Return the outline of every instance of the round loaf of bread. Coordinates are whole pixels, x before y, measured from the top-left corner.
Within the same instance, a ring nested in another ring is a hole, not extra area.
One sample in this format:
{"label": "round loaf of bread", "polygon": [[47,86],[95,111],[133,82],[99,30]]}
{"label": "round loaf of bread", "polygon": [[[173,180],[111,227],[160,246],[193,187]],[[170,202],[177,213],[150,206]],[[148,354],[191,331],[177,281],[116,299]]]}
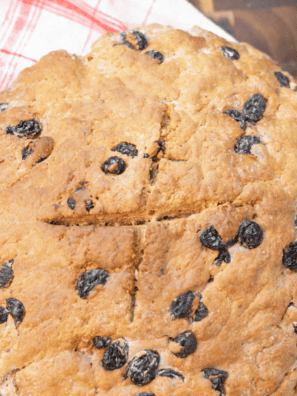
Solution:
{"label": "round loaf of bread", "polygon": [[96,42],[87,56],[79,57],[60,51],[49,53],[34,66],[22,71],[12,85],[0,93],[0,352],[0,396],[297,396],[297,243],[296,239],[297,165],[297,81],[265,55],[246,44],[229,43],[220,37],[196,27],[187,32],[154,24],[119,34],[106,33]]}

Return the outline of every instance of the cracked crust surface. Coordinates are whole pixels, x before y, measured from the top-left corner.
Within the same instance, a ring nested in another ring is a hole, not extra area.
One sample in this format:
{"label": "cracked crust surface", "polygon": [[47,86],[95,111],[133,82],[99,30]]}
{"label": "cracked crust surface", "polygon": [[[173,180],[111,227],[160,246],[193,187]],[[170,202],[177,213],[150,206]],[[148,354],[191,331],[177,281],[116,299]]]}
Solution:
{"label": "cracked crust surface", "polygon": [[[92,52],[84,58],[73,56],[64,51],[51,52],[34,66],[23,71],[11,87],[0,93],[0,102],[10,104],[0,115],[0,228],[1,264],[13,259],[14,279],[9,287],[0,290],[0,306],[5,308],[5,300],[12,297],[21,301],[27,311],[23,320],[17,328],[10,314],[6,323],[0,324],[0,396],[135,396],[141,392],[152,392],[157,396],[214,396],[219,394],[203,376],[203,368],[214,367],[229,373],[224,388],[227,396],[296,396],[297,374],[296,360],[297,274],[282,265],[283,250],[295,239],[297,152],[297,103],[296,82],[289,74],[290,87],[281,87],[274,73],[281,69],[265,55],[246,44],[229,44],[223,39],[196,27],[189,33],[158,25],[151,25],[138,29],[147,37],[148,47],[139,52],[121,44],[120,34],[105,33],[93,46]],[[138,353],[148,349],[160,353],[160,369],[169,368],[182,374],[185,380],[158,376],[146,386],[138,387],[122,376],[126,366],[113,371],[106,371],[102,364],[105,349],[94,349],[92,339],[98,336],[125,339],[129,346],[129,361]],[[245,218],[257,222],[265,233],[262,243],[256,249],[248,249],[238,243],[229,248],[231,263],[213,264],[219,252],[202,246],[199,238],[201,231],[212,225],[225,243],[236,237],[241,223]],[[199,322],[187,318],[172,319],[170,309],[173,299],[189,290],[202,295],[209,314]],[[248,123],[245,132],[225,111],[232,109],[242,112],[245,101],[255,94],[262,94],[266,101],[266,110],[258,123]],[[81,273],[98,268],[104,268],[110,275],[105,285],[97,284],[86,298],[80,298],[75,287]],[[171,340],[187,330],[193,331],[198,343],[197,350],[184,359],[173,354]],[[6,133],[6,128],[31,119],[38,120],[42,130],[37,139],[23,139]],[[234,147],[238,139],[246,135],[259,136],[261,143],[251,147],[251,154],[235,154]],[[114,155],[125,161],[126,167],[122,174],[103,173],[102,164]],[[139,152],[134,158],[111,150],[123,142],[134,144]],[[220,47],[230,45],[240,53],[240,60],[230,60],[223,56]],[[149,50],[160,51],[164,57],[163,64],[144,53]],[[69,197],[76,203],[74,209],[68,202]]]}

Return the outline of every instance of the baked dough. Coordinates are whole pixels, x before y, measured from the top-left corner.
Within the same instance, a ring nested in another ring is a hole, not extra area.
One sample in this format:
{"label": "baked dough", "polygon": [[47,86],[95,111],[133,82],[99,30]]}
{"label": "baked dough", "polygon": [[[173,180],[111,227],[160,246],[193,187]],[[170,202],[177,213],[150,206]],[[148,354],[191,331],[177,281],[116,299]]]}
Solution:
{"label": "baked dough", "polygon": [[0,258],[0,361],[0,396],[269,396],[296,396],[297,372],[297,248],[295,223],[297,188],[297,82],[266,55],[246,44],[231,43],[197,27],[188,32],[153,24],[120,34],[107,33],[95,42],[89,55],[80,57],[61,51],[51,52],[33,66],[22,71],[12,85],[0,93]]}

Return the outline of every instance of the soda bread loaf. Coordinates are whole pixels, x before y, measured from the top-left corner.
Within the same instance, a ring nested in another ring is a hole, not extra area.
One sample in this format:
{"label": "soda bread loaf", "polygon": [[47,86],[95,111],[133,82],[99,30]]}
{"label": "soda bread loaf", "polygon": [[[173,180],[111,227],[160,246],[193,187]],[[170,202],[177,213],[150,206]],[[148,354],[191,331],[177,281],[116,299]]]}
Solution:
{"label": "soda bread loaf", "polygon": [[207,31],[194,27],[190,33],[154,24],[119,34],[105,33],[86,57],[78,57],[63,51],[52,52],[21,73],[12,85],[0,93],[0,190],[0,396],[297,396],[297,246],[295,225],[297,189],[297,82],[268,57],[246,44],[232,44]]}

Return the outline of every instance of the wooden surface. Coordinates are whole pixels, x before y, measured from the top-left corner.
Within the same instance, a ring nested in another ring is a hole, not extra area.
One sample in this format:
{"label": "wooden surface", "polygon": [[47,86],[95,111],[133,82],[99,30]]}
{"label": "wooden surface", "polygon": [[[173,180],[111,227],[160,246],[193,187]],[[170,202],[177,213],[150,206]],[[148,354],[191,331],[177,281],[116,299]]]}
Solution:
{"label": "wooden surface", "polygon": [[199,8],[202,12],[212,12],[226,10],[249,9],[267,8],[288,6],[292,6],[297,5],[297,0],[191,0],[192,3]]}
{"label": "wooden surface", "polygon": [[279,62],[283,69],[289,71],[292,75],[297,75],[297,7],[284,7],[249,11],[234,11],[234,20],[233,35],[240,41],[245,41],[251,44],[270,55],[271,57]]}
{"label": "wooden surface", "polygon": [[[204,12],[204,14],[210,18],[236,38],[239,42],[246,42],[266,53],[279,63],[283,70],[287,71],[297,77],[297,1],[293,0],[296,5],[289,6],[245,9],[230,9],[223,11]],[[228,4],[240,2],[240,0],[198,0],[207,2],[218,1]],[[269,1],[270,5],[275,1]],[[285,0],[282,0],[282,4],[284,4]],[[198,9],[203,12],[201,8]]]}

